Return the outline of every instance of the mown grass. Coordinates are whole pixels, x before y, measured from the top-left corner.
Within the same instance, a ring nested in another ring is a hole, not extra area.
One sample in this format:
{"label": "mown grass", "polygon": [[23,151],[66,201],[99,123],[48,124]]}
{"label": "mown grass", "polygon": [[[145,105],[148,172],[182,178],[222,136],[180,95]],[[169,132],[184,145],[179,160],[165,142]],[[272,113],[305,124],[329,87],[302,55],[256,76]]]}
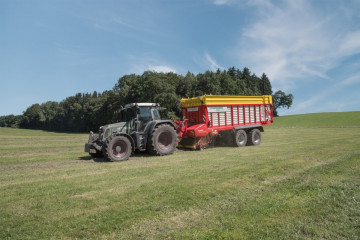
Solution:
{"label": "mown grass", "polygon": [[[83,145],[88,136],[83,134],[67,134],[15,129],[0,129],[0,239],[71,239],[78,238],[101,239],[220,239],[358,239],[360,234],[360,122],[356,124],[344,122],[343,125],[310,128],[293,126],[289,128],[287,124],[265,128],[261,146],[240,148],[220,147],[207,149],[203,151],[177,151],[174,155],[162,157],[152,157],[145,154],[137,154],[128,161],[120,163],[106,162],[102,159],[91,160],[83,151]],[[310,115],[301,115],[305,118],[314,118]],[[346,113],[336,113],[339,118]]]}

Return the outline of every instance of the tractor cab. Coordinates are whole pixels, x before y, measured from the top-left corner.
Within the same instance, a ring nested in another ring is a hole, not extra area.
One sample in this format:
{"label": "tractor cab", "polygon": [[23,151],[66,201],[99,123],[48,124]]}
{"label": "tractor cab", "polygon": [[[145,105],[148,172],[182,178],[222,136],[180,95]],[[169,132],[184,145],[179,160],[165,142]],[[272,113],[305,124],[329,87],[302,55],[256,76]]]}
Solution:
{"label": "tractor cab", "polygon": [[160,114],[159,111],[159,104],[155,103],[132,103],[125,105],[125,107],[120,110],[120,116],[119,122],[127,122],[130,124],[130,128],[135,131],[140,131],[141,133],[144,129],[147,123],[153,121],[161,120]]}

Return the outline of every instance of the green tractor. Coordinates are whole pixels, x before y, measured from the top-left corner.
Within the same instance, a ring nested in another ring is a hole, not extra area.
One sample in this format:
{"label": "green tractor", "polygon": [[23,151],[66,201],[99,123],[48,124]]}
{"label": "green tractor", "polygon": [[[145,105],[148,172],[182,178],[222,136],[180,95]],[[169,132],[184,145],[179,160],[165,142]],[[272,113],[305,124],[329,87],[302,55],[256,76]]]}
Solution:
{"label": "green tractor", "polygon": [[85,152],[87,152],[93,157],[105,157],[112,161],[126,161],[134,151],[146,151],[150,154],[155,155],[166,155],[171,154],[175,151],[177,144],[177,137],[176,128],[172,120],[161,120],[159,112],[159,104],[155,103],[130,103],[120,110],[120,121],[117,123],[101,126],[98,134],[90,133],[88,143],[85,144]]}

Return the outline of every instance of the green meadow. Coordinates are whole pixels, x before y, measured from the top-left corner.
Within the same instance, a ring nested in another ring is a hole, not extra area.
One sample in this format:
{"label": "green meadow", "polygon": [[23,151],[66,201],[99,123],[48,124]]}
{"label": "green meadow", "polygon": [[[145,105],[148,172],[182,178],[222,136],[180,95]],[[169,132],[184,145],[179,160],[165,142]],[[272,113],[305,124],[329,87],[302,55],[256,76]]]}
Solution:
{"label": "green meadow", "polygon": [[239,148],[227,147],[216,147],[198,151],[178,150],[171,156],[156,157],[138,153],[125,162],[108,162],[101,158],[92,159],[84,151],[84,144],[88,138],[88,134],[57,133],[35,130],[0,128],[0,239],[74,239],[78,238],[95,239],[359,239],[360,233],[360,112],[346,112],[287,116],[275,118],[274,125],[266,126],[260,146]]}

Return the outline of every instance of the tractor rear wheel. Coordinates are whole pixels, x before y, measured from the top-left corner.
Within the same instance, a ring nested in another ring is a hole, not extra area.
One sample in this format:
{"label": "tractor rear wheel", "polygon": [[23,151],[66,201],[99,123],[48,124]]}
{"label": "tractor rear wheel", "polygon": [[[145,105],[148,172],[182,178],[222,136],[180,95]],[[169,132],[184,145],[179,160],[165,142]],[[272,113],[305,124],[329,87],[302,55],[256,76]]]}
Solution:
{"label": "tractor rear wheel", "polygon": [[132,148],[131,143],[127,137],[123,136],[112,136],[108,141],[108,143],[105,149],[106,149],[107,155],[110,161],[123,161],[128,160],[132,152]]}
{"label": "tractor rear wheel", "polygon": [[245,131],[243,130],[237,130],[234,136],[234,143],[235,143],[234,145],[238,147],[244,147],[247,143],[248,137]]}
{"label": "tractor rear wheel", "polygon": [[248,133],[248,140],[247,145],[250,146],[256,146],[260,144],[261,142],[261,134],[259,129],[253,129],[249,132]]}
{"label": "tractor rear wheel", "polygon": [[156,126],[152,133],[149,137],[147,148],[148,152],[153,155],[167,155],[171,154],[175,151],[177,143],[177,136],[176,132],[174,128],[168,124],[161,124],[157,126]]}

